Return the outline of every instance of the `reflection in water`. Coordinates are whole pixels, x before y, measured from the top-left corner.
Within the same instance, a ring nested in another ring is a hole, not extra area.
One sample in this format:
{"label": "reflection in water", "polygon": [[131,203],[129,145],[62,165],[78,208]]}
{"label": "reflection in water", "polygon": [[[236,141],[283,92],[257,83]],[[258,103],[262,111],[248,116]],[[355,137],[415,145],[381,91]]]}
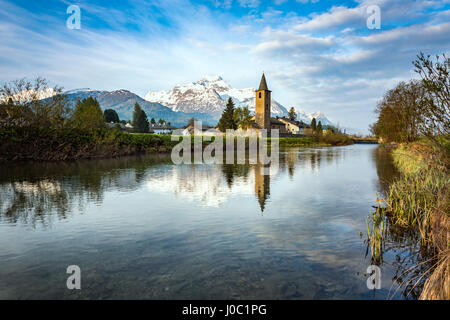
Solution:
{"label": "reflection in water", "polygon": [[[375,192],[384,189],[383,181],[388,181],[394,173],[389,168],[389,159],[377,151],[376,146],[359,145],[335,148],[287,149],[280,152],[279,170],[271,170],[269,175],[264,175],[265,167],[259,164],[221,165],[172,165],[170,155],[161,155],[78,162],[10,165],[0,167],[0,242],[9,244],[0,248],[0,298],[73,298],[228,299],[312,299],[345,298],[369,299],[374,297],[367,289],[364,273],[370,263],[363,255],[365,247],[358,234],[365,229],[365,218],[374,202]],[[391,236],[393,249],[384,255],[383,279],[396,276],[396,265],[408,257],[396,245],[405,243]],[[79,263],[85,275],[83,292],[74,294],[64,289],[67,264]],[[387,298],[391,283],[387,282],[375,298]]]}
{"label": "reflection in water", "polygon": [[261,212],[264,212],[265,204],[270,194],[270,176],[269,174],[265,174],[264,169],[265,169],[263,165],[259,164],[254,167],[255,177],[255,193],[257,197],[261,210]]}
{"label": "reflection in water", "polygon": [[82,212],[84,207],[88,203],[102,203],[104,192],[112,189],[116,189],[129,192],[137,189],[144,180],[145,172],[155,164],[170,163],[170,158],[166,155],[157,155],[149,157],[127,157],[94,161],[85,161],[61,163],[23,163],[0,167],[0,220],[5,220],[12,223],[22,222],[32,225],[40,224],[47,227],[52,221],[54,215],[63,220],[75,211]]}
{"label": "reflection in water", "polygon": [[395,179],[400,175],[393,164],[391,150],[384,147],[381,147],[373,149],[373,160],[376,167],[377,174],[378,178],[375,183],[378,187],[378,191],[381,197],[385,196],[389,188],[389,186],[392,182]]}
{"label": "reflection in water", "polygon": [[[234,191],[246,194],[254,193],[262,213],[270,196],[270,175],[261,164],[253,165],[247,164],[224,164],[220,166],[224,182],[213,164],[204,166],[188,165],[173,166],[170,170],[154,170],[154,165],[171,164],[170,155],[152,155],[154,156],[128,157],[95,161],[84,161],[65,163],[20,164],[0,170],[0,178],[4,181],[0,186],[0,217],[10,222],[19,222],[33,224],[39,223],[46,225],[50,223],[53,214],[63,220],[73,211],[82,211],[86,203],[102,203],[104,193],[109,190],[133,191],[139,189],[144,182],[149,190],[165,193],[170,192],[193,201],[199,201],[202,205],[216,207],[225,201]],[[282,171],[275,171],[277,175],[286,171],[292,179],[299,161],[303,169],[318,172],[321,160],[340,162],[343,154],[336,149],[312,149],[302,153],[296,148],[290,148],[280,154],[280,164]],[[222,187],[225,181],[228,191]],[[253,170],[253,177],[248,176]],[[13,179],[19,176],[20,180]],[[250,183],[255,186],[250,188]]]}

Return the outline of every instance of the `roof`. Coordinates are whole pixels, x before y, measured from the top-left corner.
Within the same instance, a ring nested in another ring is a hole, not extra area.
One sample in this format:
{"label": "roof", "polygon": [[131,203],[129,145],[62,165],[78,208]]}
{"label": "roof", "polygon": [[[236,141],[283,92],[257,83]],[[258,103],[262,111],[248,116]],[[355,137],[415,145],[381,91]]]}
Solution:
{"label": "roof", "polygon": [[271,91],[268,88],[264,73],[263,73],[260,83],[258,91],[262,90]]}
{"label": "roof", "polygon": [[271,124],[275,124],[284,125],[286,124],[280,121],[276,118],[271,118],[270,120]]}
{"label": "roof", "polygon": [[276,118],[284,123],[286,123],[286,122],[296,126],[300,128],[304,128],[309,127],[302,121],[292,120],[288,118],[284,117],[278,117]]}
{"label": "roof", "polygon": [[150,129],[163,130],[170,130],[175,129],[177,128],[167,124],[160,125],[162,124],[155,123],[157,124],[150,124]]}

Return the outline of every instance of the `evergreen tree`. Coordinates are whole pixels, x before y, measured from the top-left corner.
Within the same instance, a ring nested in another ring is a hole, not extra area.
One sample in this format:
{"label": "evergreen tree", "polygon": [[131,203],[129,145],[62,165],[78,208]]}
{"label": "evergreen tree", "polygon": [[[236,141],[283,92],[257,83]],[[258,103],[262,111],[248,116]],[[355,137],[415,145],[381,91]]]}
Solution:
{"label": "evergreen tree", "polygon": [[76,128],[87,129],[99,128],[104,126],[104,121],[103,114],[101,110],[100,106],[96,98],[89,97],[77,102],[73,116],[73,122]]}
{"label": "evergreen tree", "polygon": [[152,124],[156,124],[156,120],[153,118],[152,117],[150,123]]}
{"label": "evergreen tree", "polygon": [[136,103],[134,108],[132,126],[133,124],[134,132],[142,133],[146,133],[149,132],[149,124],[147,116],[138,103]]}
{"label": "evergreen tree", "polygon": [[225,132],[227,128],[228,129],[232,129],[235,130],[237,129],[237,125],[234,118],[234,104],[231,98],[229,98],[225,109],[219,121],[218,126],[220,131]]}
{"label": "evergreen tree", "polygon": [[297,115],[295,109],[292,107],[291,107],[288,113],[288,116],[290,120],[295,121],[297,117]]}
{"label": "evergreen tree", "polygon": [[120,122],[119,117],[116,111],[112,109],[106,109],[103,114],[105,122],[109,123],[113,122],[114,123],[118,123]]}
{"label": "evergreen tree", "polygon": [[250,111],[247,106],[243,107],[239,107],[235,109],[234,114],[234,120],[238,128],[246,129],[250,128],[253,124],[252,115],[251,117]]}
{"label": "evergreen tree", "polygon": [[317,126],[317,130],[316,128],[318,134],[321,135],[323,131],[322,125],[321,121],[319,121]]}
{"label": "evergreen tree", "polygon": [[317,127],[316,123],[316,119],[314,117],[311,122],[311,127],[313,131],[315,131]]}

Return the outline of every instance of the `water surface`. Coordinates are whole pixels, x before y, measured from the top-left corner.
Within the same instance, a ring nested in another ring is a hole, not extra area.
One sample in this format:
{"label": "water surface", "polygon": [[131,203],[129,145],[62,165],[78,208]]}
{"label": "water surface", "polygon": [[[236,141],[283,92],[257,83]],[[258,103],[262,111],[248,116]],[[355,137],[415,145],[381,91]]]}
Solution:
{"label": "water surface", "polygon": [[[395,173],[389,156],[376,145],[354,145],[345,147],[288,149],[281,151],[279,171],[269,176],[262,175],[259,165],[173,165],[169,155],[143,156],[62,163],[26,163],[3,165],[0,172],[0,299],[332,299],[372,299],[401,298],[399,293],[389,293],[393,278],[398,271],[397,259],[408,255],[401,250],[391,250],[385,254],[385,262],[382,266],[382,289],[375,291],[367,289],[365,272],[371,261],[366,255],[366,218],[376,201],[376,194],[384,191]],[[70,265],[79,265],[82,273],[82,290],[69,291],[66,287],[66,268]]]}

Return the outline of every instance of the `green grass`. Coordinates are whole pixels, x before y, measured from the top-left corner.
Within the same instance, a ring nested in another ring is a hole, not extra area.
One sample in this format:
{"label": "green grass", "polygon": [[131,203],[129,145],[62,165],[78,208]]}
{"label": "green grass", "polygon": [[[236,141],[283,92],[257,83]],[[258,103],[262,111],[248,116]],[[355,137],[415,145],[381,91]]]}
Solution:
{"label": "green grass", "polygon": [[[282,138],[278,138],[279,146],[282,147],[307,147],[324,146],[328,146],[324,143],[321,143],[317,141],[310,137],[280,137]],[[267,138],[267,142],[271,143],[273,139],[271,138]]]}
{"label": "green grass", "polygon": [[[450,243],[448,239],[450,204],[450,196],[449,192],[450,176],[448,171],[449,163],[450,144],[448,137],[439,137],[437,142],[422,138],[417,142],[401,145],[393,151],[394,162],[401,174],[391,185],[384,201],[386,205],[385,213],[389,216],[384,221],[388,222],[390,226],[396,225],[419,234],[421,243],[421,253],[423,248],[431,249],[434,258],[425,261],[436,260],[413,285],[413,289],[424,276],[428,276],[420,296],[421,299],[450,299],[449,280]],[[368,237],[372,250],[372,258],[376,260],[382,256],[379,250],[382,246],[383,238],[377,229],[379,207],[376,213],[371,215],[373,229],[368,228]],[[412,278],[409,282],[418,278]]]}
{"label": "green grass", "polygon": [[393,151],[393,155],[394,163],[401,173],[401,176],[391,184],[386,200],[387,208],[392,214],[397,223],[404,226],[417,227],[421,234],[422,239],[426,241],[429,237],[431,222],[431,218],[434,210],[440,210],[439,208],[448,201],[448,188],[450,181],[450,177],[446,168],[445,161],[445,156],[437,149],[426,143],[420,142],[412,144],[403,145]]}

